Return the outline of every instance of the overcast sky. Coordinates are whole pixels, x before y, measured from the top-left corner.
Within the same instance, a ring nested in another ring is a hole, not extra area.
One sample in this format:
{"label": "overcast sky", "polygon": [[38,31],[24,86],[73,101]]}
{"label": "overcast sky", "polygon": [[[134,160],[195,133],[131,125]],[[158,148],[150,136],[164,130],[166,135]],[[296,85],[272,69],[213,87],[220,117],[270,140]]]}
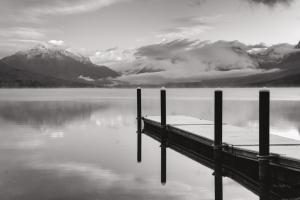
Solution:
{"label": "overcast sky", "polygon": [[251,44],[263,42],[267,44],[282,43],[297,43],[300,38],[300,1],[292,0],[50,0],[0,0],[0,58],[17,50],[30,47],[37,43],[50,41],[57,44],[65,44],[73,48],[93,52],[117,47],[122,49],[135,48],[163,41],[170,41],[176,39],[194,39],[215,41],[220,40],[238,40],[247,44]]}

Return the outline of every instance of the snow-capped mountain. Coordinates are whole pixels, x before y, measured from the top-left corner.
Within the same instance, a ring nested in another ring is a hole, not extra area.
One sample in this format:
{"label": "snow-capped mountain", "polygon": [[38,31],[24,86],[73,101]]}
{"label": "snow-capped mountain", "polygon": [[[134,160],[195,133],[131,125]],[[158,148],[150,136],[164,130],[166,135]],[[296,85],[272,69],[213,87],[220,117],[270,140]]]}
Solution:
{"label": "snow-capped mountain", "polygon": [[72,51],[68,48],[65,48],[57,45],[45,44],[39,44],[34,47],[33,48],[26,51],[20,51],[15,54],[23,55],[27,57],[27,59],[31,59],[37,56],[39,56],[45,59],[63,59],[65,55],[66,56],[83,63],[89,63],[91,62],[89,58],[82,55],[81,54],[74,51]]}
{"label": "snow-capped mountain", "polygon": [[13,70],[18,70],[25,71],[28,73],[33,73],[36,75],[45,76],[66,81],[78,82],[86,84],[90,84],[90,81],[87,81],[79,77],[88,77],[96,82],[105,78],[111,77],[115,77],[119,75],[118,73],[104,66],[99,66],[92,63],[88,58],[78,54],[68,51],[68,49],[64,49],[57,46],[52,46],[38,45],[31,49],[24,51],[20,51],[10,56],[6,57],[1,60],[2,64],[5,64],[6,68],[9,67]]}
{"label": "snow-capped mountain", "polygon": [[281,62],[283,59],[291,54],[295,53],[300,52],[300,49],[297,48],[297,46],[294,46],[290,44],[279,44],[275,45],[272,45],[272,46],[259,49],[250,53],[251,54],[253,55],[255,59],[257,59],[259,63],[263,64],[267,63],[271,63],[272,64]]}
{"label": "snow-capped mountain", "polygon": [[203,86],[224,86],[228,85],[233,86],[237,86],[271,84],[291,85],[300,83],[300,52],[299,45],[281,44],[267,46],[263,44],[251,45],[247,45],[237,41],[198,42],[185,40],[177,40],[170,42],[165,42],[141,47],[135,52],[136,60],[128,63],[122,63],[112,68],[124,74],[116,79],[129,85],[174,85],[187,84]]}

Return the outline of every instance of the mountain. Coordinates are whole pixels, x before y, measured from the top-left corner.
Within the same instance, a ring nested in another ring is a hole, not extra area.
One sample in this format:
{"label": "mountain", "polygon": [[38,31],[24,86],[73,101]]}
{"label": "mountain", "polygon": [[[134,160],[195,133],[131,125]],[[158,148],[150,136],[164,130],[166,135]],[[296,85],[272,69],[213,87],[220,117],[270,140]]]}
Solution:
{"label": "mountain", "polygon": [[[121,84],[134,87],[139,85],[150,86],[161,86],[165,85],[171,87],[225,87],[270,86],[300,86],[300,41],[297,45],[283,44],[279,44],[268,46],[263,44],[251,45],[247,45],[237,41],[228,41],[206,42],[200,43],[180,40],[171,42],[145,46],[137,50],[137,59],[133,64],[130,71],[127,65],[125,69],[131,72],[120,77],[116,78]],[[145,71],[142,70],[147,66]]]}
{"label": "mountain", "polygon": [[[104,66],[99,66],[94,64],[86,57],[71,52],[65,49],[54,46],[39,45],[26,51],[21,51],[0,60],[0,69],[1,73],[0,80],[1,86],[31,84],[39,86],[45,86],[54,87],[61,86],[72,87],[101,86],[105,80],[103,79],[110,77],[116,77],[120,74]],[[33,83],[29,84],[28,81]]]}
{"label": "mountain", "polygon": [[45,75],[43,75],[31,72],[25,70],[17,69],[7,65],[7,64],[0,60],[0,87],[87,87],[90,85],[84,83],[73,81],[68,81]]}
{"label": "mountain", "polygon": [[300,49],[300,40],[297,45],[295,47],[296,49]]}
{"label": "mountain", "polygon": [[[197,82],[183,83],[168,83],[167,85],[171,87],[225,87],[223,86],[232,87],[249,87],[276,86],[285,87],[296,86],[300,86],[300,51],[297,50],[297,46],[290,48],[283,48],[286,50],[282,51],[282,46],[276,46],[275,48],[271,47],[267,49],[259,55],[254,57],[259,60],[259,65],[260,69],[269,70],[265,73],[260,73],[242,76],[236,77],[229,77],[214,79],[209,79]],[[278,51],[277,47],[281,48],[281,51]]]}
{"label": "mountain", "polygon": [[39,45],[29,50],[18,52],[11,56],[3,58],[0,62],[0,87],[103,87],[107,86],[112,87],[129,87],[144,86],[155,87],[159,86],[178,87],[239,87],[272,86],[300,86],[300,42],[295,46],[288,44],[279,44],[268,46],[263,44],[251,45],[247,45],[237,41],[229,41],[205,42],[182,40],[176,40],[171,42],[167,42],[145,46],[138,48],[134,54],[135,59],[119,62],[110,68],[93,64],[90,59],[81,55],[56,46],[47,46]]}
{"label": "mountain", "polygon": [[138,60],[127,62],[126,61],[122,63],[115,64],[109,67],[121,74],[127,76],[125,75],[139,74],[157,72],[163,71],[165,70],[161,64],[156,62],[152,62],[145,59],[138,59]]}

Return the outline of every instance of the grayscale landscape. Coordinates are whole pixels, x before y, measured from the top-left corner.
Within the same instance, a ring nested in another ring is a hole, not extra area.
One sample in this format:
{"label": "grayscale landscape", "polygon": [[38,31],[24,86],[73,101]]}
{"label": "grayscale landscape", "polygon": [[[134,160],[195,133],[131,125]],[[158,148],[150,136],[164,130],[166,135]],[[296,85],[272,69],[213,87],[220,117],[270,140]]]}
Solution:
{"label": "grayscale landscape", "polygon": [[[300,38],[300,1],[293,0],[52,0],[0,0],[0,200],[209,200],[300,199]],[[262,154],[261,148],[264,138],[270,151],[267,155]],[[216,135],[221,132],[221,142],[218,147]],[[174,116],[182,120],[171,123]],[[192,123],[194,118],[205,124]],[[265,157],[269,163],[266,168],[263,162]]]}

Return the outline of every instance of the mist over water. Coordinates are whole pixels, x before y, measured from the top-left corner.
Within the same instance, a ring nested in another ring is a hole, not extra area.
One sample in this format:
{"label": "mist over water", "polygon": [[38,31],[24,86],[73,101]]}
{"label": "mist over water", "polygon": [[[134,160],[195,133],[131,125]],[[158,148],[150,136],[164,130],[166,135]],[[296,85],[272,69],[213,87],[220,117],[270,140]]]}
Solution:
{"label": "mist over water", "polygon": [[[160,183],[160,144],[143,134],[142,161],[141,165],[136,163],[136,94],[134,89],[0,89],[0,199],[6,200],[17,199],[27,200],[54,199],[90,200],[101,199],[122,199],[126,200],[139,199],[176,199],[180,200],[207,199],[214,199],[213,177],[211,170],[169,149],[167,151],[167,183],[164,187]],[[300,115],[300,93],[298,88],[290,89],[285,88],[279,89],[271,88],[271,132],[292,138],[299,139]],[[258,125],[258,89],[224,89],[224,122],[239,126],[256,129]],[[167,113],[189,115],[204,119],[213,120],[213,95],[214,89],[167,89]],[[143,89],[142,94],[142,109],[143,115],[158,115],[160,111],[159,98],[159,89]],[[259,199],[256,196],[228,178],[224,178],[224,199]]]}

